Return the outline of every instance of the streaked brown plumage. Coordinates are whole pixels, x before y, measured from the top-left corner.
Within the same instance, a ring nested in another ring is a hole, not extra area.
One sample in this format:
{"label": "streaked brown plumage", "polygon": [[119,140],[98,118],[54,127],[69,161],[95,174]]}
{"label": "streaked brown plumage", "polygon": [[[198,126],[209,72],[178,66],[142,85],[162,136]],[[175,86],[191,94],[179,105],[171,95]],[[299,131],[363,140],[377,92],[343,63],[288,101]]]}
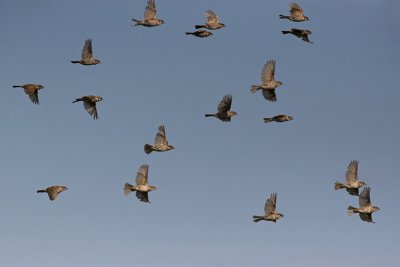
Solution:
{"label": "streaked brown plumage", "polygon": [[205,117],[215,117],[221,120],[222,121],[231,121],[231,118],[238,114],[234,111],[230,111],[232,102],[232,96],[230,95],[225,95],[219,104],[217,109],[218,111],[217,113],[213,114],[205,114]]}
{"label": "streaked brown plumage", "polygon": [[203,25],[195,25],[196,30],[197,29],[201,28],[205,28],[210,30],[214,30],[219,29],[225,27],[225,24],[219,22],[220,19],[218,15],[216,15],[216,13],[211,10],[207,10],[206,13],[206,23]]}
{"label": "streaked brown plumage", "polygon": [[351,195],[353,195],[357,196],[358,194],[359,188],[366,185],[366,183],[358,180],[358,161],[356,160],[352,160],[349,164],[346,171],[346,183],[342,183],[336,182],[335,185],[335,190],[340,190],[338,189],[346,188],[346,191]]}
{"label": "streaked brown plumage", "polygon": [[44,86],[39,84],[26,84],[22,85],[14,85],[13,88],[17,88],[19,87],[24,89],[24,91],[29,97],[32,103],[37,104],[38,106],[39,102],[38,91],[44,88]]}
{"label": "streaked brown plumage", "polygon": [[291,28],[293,29],[286,31],[282,31],[283,34],[289,34],[289,33],[301,39],[306,42],[312,43],[314,43],[309,40],[308,35],[312,34],[312,32],[308,30],[302,29]]}
{"label": "streaked brown plumage", "polygon": [[284,122],[293,120],[293,117],[288,115],[281,114],[276,116],[275,116],[271,118],[264,118],[264,122],[267,123],[275,121],[276,122]]}
{"label": "streaked brown plumage", "polygon": [[65,186],[61,186],[57,185],[58,186],[51,186],[45,189],[37,190],[37,193],[47,193],[50,200],[52,201],[56,199],[58,195],[59,194],[64,191],[69,189]]}
{"label": "streaked brown plumage", "polygon": [[84,96],[80,98],[76,98],[76,100],[71,103],[74,103],[79,101],[83,101],[83,104],[85,109],[94,119],[98,119],[98,115],[96,106],[96,102],[102,101],[103,99],[102,97],[98,96],[88,95],[90,96]]}
{"label": "streaked brown plumage", "polygon": [[194,32],[187,32],[184,34],[189,35],[193,35],[201,38],[205,38],[213,35],[214,34],[210,32],[205,30],[198,30]]}
{"label": "streaked brown plumage", "polygon": [[291,3],[290,4],[290,15],[288,16],[283,15],[279,15],[280,19],[288,19],[292,21],[297,22],[308,21],[309,19],[308,17],[304,15],[304,12],[302,8],[297,4],[293,2]]}
{"label": "streaked brown plumage", "polygon": [[164,125],[160,125],[158,129],[158,131],[155,138],[155,145],[153,146],[149,144],[145,144],[144,146],[144,150],[146,154],[150,154],[153,151],[161,152],[168,151],[175,148],[171,145],[169,145],[167,139]]}
{"label": "streaked brown plumage", "polygon": [[81,59],[79,60],[75,60],[71,61],[71,63],[85,65],[96,65],[101,63],[101,61],[93,57],[92,44],[92,39],[87,39],[85,42],[83,49],[82,48]]}
{"label": "streaked brown plumage", "polygon": [[149,200],[148,192],[158,189],[156,187],[148,184],[148,173],[149,165],[145,164],[141,165],[137,173],[135,181],[136,182],[136,186],[134,186],[128,183],[125,183],[124,188],[124,192],[126,196],[132,192],[136,192],[136,196],[139,200],[143,202],[147,203],[151,202]]}
{"label": "streaked brown plumage", "polygon": [[156,10],[156,6],[154,0],[147,0],[147,5],[144,12],[144,18],[143,20],[133,19],[131,20],[135,22],[135,26],[141,25],[147,27],[153,27],[161,25],[165,23],[165,21],[161,19],[158,19],[156,16],[157,11]]}
{"label": "streaked brown plumage", "polygon": [[277,220],[283,217],[284,217],[284,215],[276,212],[276,207],[277,193],[272,193],[270,197],[270,198],[267,199],[264,206],[264,210],[265,214],[261,216],[255,215],[253,216],[253,220],[254,222],[258,222],[262,220],[269,221],[273,221],[275,224]]}
{"label": "streaked brown plumage", "polygon": [[262,84],[260,85],[252,85],[250,89],[252,93],[258,92],[256,91],[261,90],[263,95],[266,100],[274,102],[277,101],[275,90],[278,86],[282,85],[282,81],[276,81],[274,77],[275,73],[275,69],[276,61],[274,60],[269,60],[264,66],[262,70],[261,76]]}
{"label": "streaked brown plumage", "polygon": [[359,213],[359,217],[364,221],[374,223],[372,219],[372,213],[380,210],[380,208],[375,206],[372,206],[370,198],[370,187],[366,187],[360,194],[359,197],[359,208],[354,208],[356,207],[349,206],[347,211],[349,216],[353,215],[355,213]]}

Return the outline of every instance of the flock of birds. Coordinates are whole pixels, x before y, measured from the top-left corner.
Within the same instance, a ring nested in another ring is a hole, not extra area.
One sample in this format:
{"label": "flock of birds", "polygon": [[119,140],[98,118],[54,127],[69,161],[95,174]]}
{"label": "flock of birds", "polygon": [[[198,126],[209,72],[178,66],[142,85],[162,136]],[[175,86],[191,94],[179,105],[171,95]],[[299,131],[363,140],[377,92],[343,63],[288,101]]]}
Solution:
{"label": "flock of birds", "polygon": [[[365,187],[359,195],[359,189],[367,184],[358,180],[358,161],[354,160],[349,163],[345,177],[347,182],[343,183],[335,182],[335,190],[346,188],[347,192],[351,195],[359,197],[359,208],[349,206],[347,210],[349,215],[356,213],[360,215],[361,220],[374,223],[372,219],[372,213],[379,210],[379,207],[372,206],[370,198],[371,187]],[[273,102],[277,101],[275,89],[283,83],[274,79],[276,60],[270,60],[263,66],[261,78],[262,83],[258,85],[252,85],[250,91],[254,93],[261,90],[263,97],[267,100]],[[148,178],[149,165],[143,164],[138,169],[135,181],[136,186],[125,182],[123,190],[126,195],[135,192],[137,198],[143,202],[149,202],[149,192],[157,189],[154,185],[149,185]],[[202,38],[211,36],[213,33],[203,29],[213,30],[217,30],[225,27],[225,24],[221,23],[218,15],[210,10],[206,10],[206,22],[202,25],[195,25],[196,32],[186,32],[186,34]],[[276,211],[277,193],[273,192],[265,203],[263,215],[253,215],[253,221],[258,222],[262,220],[275,222],[285,216]],[[165,21],[156,17],[156,6],[154,0],[147,0],[147,5],[144,12],[144,20],[132,19],[135,23],[134,26],[155,27],[164,24]],[[154,151],[159,152],[163,152],[175,149],[168,142],[164,125],[160,125],[156,134],[154,145],[144,144],[144,151],[147,155]],[[231,111],[232,99],[232,95],[225,95],[217,107],[217,113],[209,114],[205,114],[205,117],[215,117],[222,121],[229,122],[233,116],[237,115],[236,111]],[[100,59],[93,58],[92,39],[87,39],[82,50],[81,59],[70,61],[74,64],[89,65],[96,65],[101,63]],[[95,119],[99,119],[97,111],[96,103],[104,99],[100,96],[88,95],[76,99],[72,103],[79,102],[83,102],[84,109]],[[290,5],[290,16],[280,15],[279,19],[286,19],[296,22],[302,22],[310,20],[304,13],[303,9],[297,4],[292,2]],[[14,85],[13,88],[21,87],[29,97],[32,103],[39,104],[38,92],[45,87],[39,84],[25,84],[23,85]],[[65,186],[55,185],[45,189],[37,190],[37,193],[47,193],[50,200],[55,200],[60,193],[69,189]],[[312,43],[307,36],[311,34],[311,30],[293,28],[287,31],[282,31],[283,34],[292,34],[306,42]],[[281,114],[270,118],[264,118],[265,123],[274,122],[285,122],[293,120],[292,116]]]}

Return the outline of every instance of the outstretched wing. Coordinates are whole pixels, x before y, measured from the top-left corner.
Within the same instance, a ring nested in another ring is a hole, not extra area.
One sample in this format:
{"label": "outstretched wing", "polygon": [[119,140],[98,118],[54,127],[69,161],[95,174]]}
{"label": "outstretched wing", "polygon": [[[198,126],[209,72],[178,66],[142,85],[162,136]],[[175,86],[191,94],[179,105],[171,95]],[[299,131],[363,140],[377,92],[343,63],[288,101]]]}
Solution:
{"label": "outstretched wing", "polygon": [[360,193],[359,198],[359,206],[362,207],[368,206],[371,205],[370,196],[370,187],[367,187]]}
{"label": "outstretched wing", "polygon": [[230,110],[232,101],[232,96],[230,95],[225,95],[221,101],[218,106],[218,113],[225,113]]}
{"label": "outstretched wing", "polygon": [[92,41],[91,39],[87,39],[85,42],[82,52],[81,56],[82,58],[82,60],[88,60],[92,58],[93,58],[92,45]]}
{"label": "outstretched wing", "polygon": [[29,97],[32,103],[37,104],[39,104],[38,91],[37,89],[32,86],[28,86],[30,87],[24,87],[24,91]]}
{"label": "outstretched wing", "polygon": [[144,164],[142,165],[141,165],[137,173],[136,180],[136,185],[144,185],[148,184],[148,171],[149,165]]}
{"label": "outstretched wing", "polygon": [[265,99],[269,100],[267,101],[271,101],[273,102],[277,101],[275,90],[276,89],[262,89],[262,93]]}
{"label": "outstretched wing", "polygon": [[297,4],[293,2],[290,5],[290,12],[291,16],[296,17],[300,17],[304,15],[304,12],[302,8]]}
{"label": "outstretched wing", "polygon": [[207,10],[206,13],[207,22],[205,23],[210,24],[215,24],[219,23],[219,16],[218,16],[211,10]]}
{"label": "outstretched wing", "polygon": [[276,201],[277,195],[276,193],[272,193],[269,199],[267,199],[267,200],[264,207],[265,214],[268,215],[274,212],[276,208]]}
{"label": "outstretched wing", "polygon": [[275,64],[276,64],[275,60],[269,60],[264,66],[262,70],[262,73],[261,77],[263,85],[264,84],[266,84],[271,81],[274,80],[275,68]]}
{"label": "outstretched wing", "polygon": [[155,19],[156,17],[156,6],[154,0],[148,0],[147,3],[147,5],[144,12],[144,20]]}
{"label": "outstretched wing", "polygon": [[144,192],[136,191],[136,197],[141,201],[147,203],[151,202],[149,201],[148,192]]}
{"label": "outstretched wing", "polygon": [[372,215],[373,214],[367,213],[369,214],[363,213],[359,213],[359,218],[360,216],[361,220],[368,222],[372,222],[373,224]]}
{"label": "outstretched wing", "polygon": [[92,116],[93,116],[94,119],[98,119],[98,115],[96,106],[96,102],[92,102],[84,101],[83,104],[86,111]]}
{"label": "outstretched wing", "polygon": [[356,182],[358,179],[358,161],[356,160],[352,160],[349,164],[346,173],[346,179],[347,183],[349,183]]}
{"label": "outstretched wing", "polygon": [[156,146],[160,144],[161,145],[168,145],[168,142],[166,136],[164,125],[160,125],[158,129],[159,130],[157,134],[156,135],[155,140],[155,144]]}

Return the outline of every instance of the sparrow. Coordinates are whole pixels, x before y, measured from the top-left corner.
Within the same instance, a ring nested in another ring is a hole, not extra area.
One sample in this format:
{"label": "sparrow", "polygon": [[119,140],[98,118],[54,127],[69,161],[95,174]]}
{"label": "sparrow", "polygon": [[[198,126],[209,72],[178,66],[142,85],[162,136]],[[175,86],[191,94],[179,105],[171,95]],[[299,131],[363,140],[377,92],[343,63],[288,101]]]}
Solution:
{"label": "sparrow", "polygon": [[194,32],[187,32],[184,34],[188,35],[192,35],[202,38],[208,37],[213,35],[214,34],[210,32],[205,30],[198,30]]}
{"label": "sparrow", "polygon": [[132,21],[136,22],[134,26],[142,25],[143,26],[148,27],[152,27],[161,25],[165,23],[164,20],[158,19],[156,17],[156,6],[154,0],[147,0],[147,5],[144,12],[144,20],[138,20],[133,18]]}
{"label": "sparrow", "polygon": [[284,215],[276,212],[276,203],[277,193],[272,193],[269,199],[266,200],[264,208],[265,215],[260,216],[256,215],[253,216],[253,220],[254,222],[258,222],[262,220],[269,221],[273,221],[275,224],[277,220],[283,217],[284,217]]}
{"label": "sparrow", "polygon": [[35,84],[26,84],[22,85],[14,85],[13,88],[17,88],[19,87],[24,89],[24,91],[29,97],[32,103],[37,104],[38,106],[39,102],[38,93],[39,90],[44,88],[44,86],[43,85]]}
{"label": "sparrow", "polygon": [[231,117],[232,117],[238,114],[234,111],[230,111],[231,107],[232,100],[232,96],[230,95],[225,95],[219,104],[217,109],[218,111],[217,113],[213,114],[205,114],[205,117],[210,117],[212,116],[217,118],[221,120],[222,121],[231,121]]}
{"label": "sparrow", "polygon": [[351,195],[358,196],[359,192],[359,188],[366,185],[366,183],[358,180],[358,161],[356,160],[352,160],[349,164],[346,171],[346,182],[345,184],[337,182],[335,182],[335,190],[346,188],[346,191]]}
{"label": "sparrow", "polygon": [[47,193],[50,200],[53,201],[57,198],[58,194],[59,194],[64,191],[68,190],[69,189],[65,186],[60,186],[56,185],[58,186],[52,186],[45,189],[37,190],[37,193]]}
{"label": "sparrow", "polygon": [[136,196],[139,200],[143,202],[147,203],[151,202],[149,200],[148,192],[158,189],[156,187],[148,184],[148,173],[149,165],[148,165],[142,164],[144,165],[141,165],[137,173],[136,178],[136,186],[134,186],[128,183],[125,183],[124,188],[124,192],[126,196],[132,192],[136,191]]}
{"label": "sparrow", "polygon": [[275,64],[276,64],[275,60],[269,60],[264,66],[262,70],[262,76],[261,74],[262,84],[260,85],[252,85],[251,88],[251,92],[254,93],[259,90],[261,89],[264,97],[266,99],[273,102],[277,101],[275,90],[278,86],[282,85],[282,83],[283,82],[274,80],[275,68]]}
{"label": "sparrow", "polygon": [[293,120],[293,117],[292,117],[288,115],[280,114],[282,115],[278,115],[271,118],[264,118],[264,122],[267,123],[274,121],[277,122],[284,122]]}
{"label": "sparrow", "polygon": [[91,39],[87,39],[85,42],[83,49],[82,48],[81,59],[79,60],[75,60],[70,62],[75,64],[78,63],[82,65],[93,65],[100,64],[101,62],[100,60],[96,59],[93,57],[92,46],[92,41]]}
{"label": "sparrow", "polygon": [[98,119],[98,115],[96,107],[96,102],[102,101],[104,99],[100,96],[96,96],[91,95],[87,96],[84,96],[80,98],[76,98],[76,100],[71,103],[75,103],[79,101],[83,101],[83,104],[85,109],[94,119]]}
{"label": "sparrow", "polygon": [[304,16],[304,12],[302,8],[297,4],[293,2],[291,3],[290,4],[290,16],[280,15],[279,14],[280,19],[288,19],[292,21],[297,22],[307,21],[310,19],[306,16]]}
{"label": "sparrow", "polygon": [[353,215],[355,213],[359,213],[361,220],[374,223],[372,219],[372,213],[376,211],[379,211],[380,209],[379,207],[373,206],[371,205],[370,194],[370,187],[367,187],[360,193],[359,198],[359,204],[360,208],[356,208],[351,206],[349,206],[347,211],[349,216]]}
{"label": "sparrow", "polygon": [[149,144],[145,144],[144,146],[144,150],[146,154],[150,154],[152,151],[156,151],[161,152],[168,151],[173,149],[175,148],[171,145],[169,145],[167,139],[165,131],[164,125],[160,125],[158,129],[158,131],[155,138],[155,145],[153,146]]}
{"label": "sparrow", "polygon": [[291,30],[287,31],[282,31],[283,34],[287,34],[290,33],[301,39],[306,42],[312,43],[314,43],[309,40],[308,35],[312,34],[312,32],[308,30],[292,28]]}
{"label": "sparrow", "polygon": [[210,30],[214,30],[219,29],[225,27],[225,24],[219,22],[220,18],[211,10],[207,10],[206,13],[206,23],[203,25],[195,25],[196,30],[197,29],[201,28],[205,28]]}

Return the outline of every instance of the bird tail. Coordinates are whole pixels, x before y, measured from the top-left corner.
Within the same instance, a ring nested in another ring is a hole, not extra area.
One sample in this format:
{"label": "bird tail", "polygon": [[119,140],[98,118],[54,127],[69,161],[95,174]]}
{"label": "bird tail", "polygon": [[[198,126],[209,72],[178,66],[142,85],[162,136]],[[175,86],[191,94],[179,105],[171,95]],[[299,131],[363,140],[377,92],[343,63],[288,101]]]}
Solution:
{"label": "bird tail", "polygon": [[186,35],[193,35],[195,33],[189,32],[185,32]]}
{"label": "bird tail", "polygon": [[250,90],[251,90],[252,93],[254,93],[258,91],[260,88],[261,90],[260,86],[256,85],[252,85]]}
{"label": "bird tail", "polygon": [[128,183],[125,183],[124,187],[123,191],[124,189],[124,194],[127,195],[128,195],[133,191],[135,191],[132,185]]}
{"label": "bird tail", "polygon": [[77,99],[71,103],[75,103],[79,101],[81,101],[83,100],[79,98],[75,98]]}
{"label": "bird tail", "polygon": [[273,121],[273,119],[271,118],[265,118],[263,119],[265,123],[268,123]]}
{"label": "bird tail", "polygon": [[287,34],[291,33],[291,31],[282,31],[282,34]]}
{"label": "bird tail", "polygon": [[147,144],[144,145],[144,150],[146,154],[150,154],[153,150],[153,147],[151,145]]}
{"label": "bird tail", "polygon": [[335,182],[335,190],[339,190],[340,189],[345,188],[345,185],[341,183],[337,182]]}
{"label": "bird tail", "polygon": [[134,19],[134,18],[131,20],[135,22],[134,26],[137,26],[142,24],[142,21],[140,20]]}
{"label": "bird tail", "polygon": [[16,88],[21,87],[22,88],[24,86],[19,85],[15,85],[11,87]]}
{"label": "bird tail", "polygon": [[48,191],[44,190],[37,190],[37,193],[46,193]]}
{"label": "bird tail", "polygon": [[81,62],[79,61],[73,60],[75,61],[71,61],[71,63],[76,64]]}
{"label": "bird tail", "polygon": [[357,212],[357,208],[356,208],[352,206],[348,206],[347,212],[349,216],[350,216]]}
{"label": "bird tail", "polygon": [[215,117],[215,114],[205,114],[205,117]]}
{"label": "bird tail", "polygon": [[258,222],[264,219],[263,218],[262,216],[258,216],[254,215],[253,218],[253,220],[254,222]]}
{"label": "bird tail", "polygon": [[195,29],[205,28],[204,27],[204,25],[195,25]]}
{"label": "bird tail", "polygon": [[289,19],[289,16],[281,15],[279,15],[279,18],[282,19]]}

